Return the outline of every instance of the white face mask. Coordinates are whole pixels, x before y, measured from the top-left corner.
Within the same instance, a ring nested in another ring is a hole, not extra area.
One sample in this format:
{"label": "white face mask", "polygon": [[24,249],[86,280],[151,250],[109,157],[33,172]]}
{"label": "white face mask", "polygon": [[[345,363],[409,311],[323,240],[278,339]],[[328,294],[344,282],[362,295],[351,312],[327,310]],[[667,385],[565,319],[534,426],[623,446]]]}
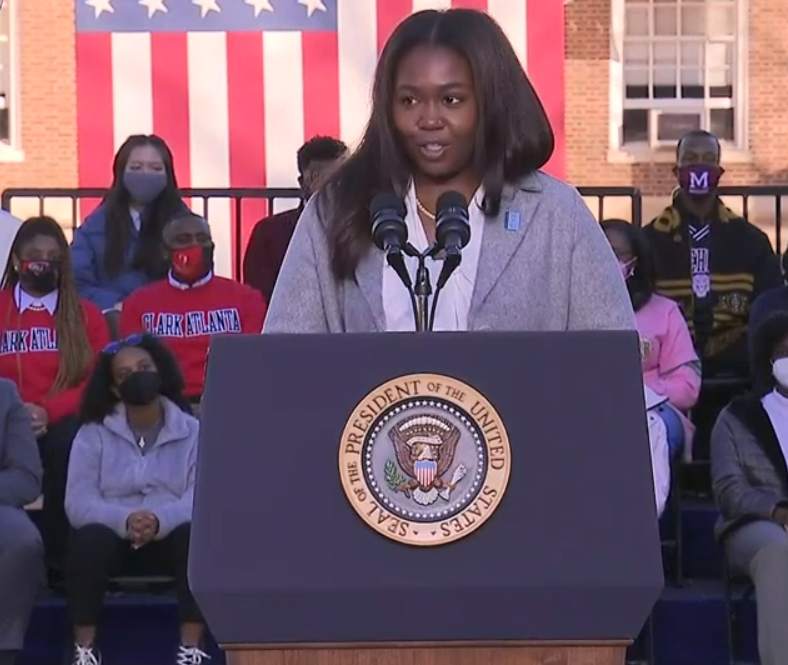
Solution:
{"label": "white face mask", "polygon": [[624,262],[619,260],[619,267],[622,275],[626,282],[634,273],[636,265],[636,259],[634,258],[626,262]]}
{"label": "white face mask", "polygon": [[774,361],[772,365],[772,374],[778,384],[785,388],[788,388],[788,357],[784,358],[780,358]]}

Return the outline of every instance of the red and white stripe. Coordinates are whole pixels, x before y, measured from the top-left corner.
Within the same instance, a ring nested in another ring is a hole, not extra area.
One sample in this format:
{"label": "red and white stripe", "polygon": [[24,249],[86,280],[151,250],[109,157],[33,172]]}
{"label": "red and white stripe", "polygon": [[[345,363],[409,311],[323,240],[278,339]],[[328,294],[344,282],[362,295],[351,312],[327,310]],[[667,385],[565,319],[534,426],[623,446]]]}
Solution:
{"label": "red and white stripe", "polygon": [[435,462],[417,461],[415,465],[416,479],[420,486],[420,487],[427,488],[431,487],[435,478],[437,466]]}
{"label": "red and white stripe", "polygon": [[[557,150],[548,170],[561,177],[564,172],[563,86],[564,38],[563,0],[344,0],[339,4],[338,33],[302,32],[79,33],[77,39],[77,80],[80,187],[102,187],[110,184],[113,153],[131,133],[155,133],[165,138],[175,154],[177,177],[181,187],[296,187],[296,151],[304,141],[317,134],[337,135],[352,145],[359,139],[368,117],[371,85],[379,51],[396,25],[411,12],[429,8],[467,7],[488,11],[504,28],[547,109],[557,136]],[[217,246],[217,273],[232,276],[233,239],[231,206],[229,200],[213,200],[208,211]],[[255,222],[267,213],[264,202],[247,201],[242,212],[244,244]]]}

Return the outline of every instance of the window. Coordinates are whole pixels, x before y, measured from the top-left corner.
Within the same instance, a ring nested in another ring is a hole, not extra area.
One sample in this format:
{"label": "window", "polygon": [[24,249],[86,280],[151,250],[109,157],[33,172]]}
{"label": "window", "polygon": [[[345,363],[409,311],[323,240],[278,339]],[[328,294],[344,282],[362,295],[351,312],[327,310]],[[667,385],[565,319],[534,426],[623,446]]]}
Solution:
{"label": "window", "polygon": [[0,151],[4,146],[11,147],[16,146],[17,142],[18,104],[16,67],[15,20],[16,0],[0,0]]}
{"label": "window", "polygon": [[740,60],[743,50],[742,35],[746,34],[744,0],[612,0],[623,12],[623,28],[617,36],[614,24],[614,51],[618,51],[619,75],[610,78],[623,88],[618,94],[623,103],[618,130],[618,147],[645,147],[650,149],[671,146],[686,132],[695,129],[705,129],[714,133],[725,143],[744,147],[743,70]]}

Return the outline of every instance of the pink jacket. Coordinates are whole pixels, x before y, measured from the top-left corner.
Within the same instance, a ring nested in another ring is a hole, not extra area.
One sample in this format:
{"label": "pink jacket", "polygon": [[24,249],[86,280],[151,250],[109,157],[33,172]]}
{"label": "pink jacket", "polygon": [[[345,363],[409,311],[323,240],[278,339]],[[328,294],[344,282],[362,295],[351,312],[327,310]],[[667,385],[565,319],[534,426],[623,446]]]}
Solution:
{"label": "pink jacket", "polygon": [[[685,428],[687,443],[691,442],[694,428],[685,414],[697,403],[701,386],[700,362],[694,348],[690,332],[678,306],[673,300],[654,294],[646,305],[636,312],[636,321],[641,340],[642,364],[645,384],[656,393],[667,397],[670,404],[681,413]],[[685,457],[691,454],[691,445],[686,445]]]}

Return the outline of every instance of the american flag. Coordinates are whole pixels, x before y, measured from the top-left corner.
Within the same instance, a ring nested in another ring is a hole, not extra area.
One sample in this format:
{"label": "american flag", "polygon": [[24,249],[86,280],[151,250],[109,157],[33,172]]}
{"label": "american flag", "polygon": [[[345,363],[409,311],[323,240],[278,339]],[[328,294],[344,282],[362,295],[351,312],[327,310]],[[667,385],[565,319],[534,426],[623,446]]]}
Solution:
{"label": "american flag", "polygon": [[[295,153],[304,141],[318,134],[338,136],[353,146],[362,134],[368,115],[371,84],[378,54],[394,27],[411,12],[431,8],[467,7],[487,11],[503,26],[548,111],[558,139],[556,154],[548,170],[561,177],[564,171],[563,88],[564,37],[563,0],[77,0],[77,87],[80,187],[103,187],[109,185],[111,160],[118,147],[131,133],[160,134],[173,149],[179,185],[194,188],[255,187],[295,187],[297,175]],[[230,201],[212,201],[208,212],[217,246],[217,273],[232,276],[233,222]],[[247,201],[242,212],[244,242],[256,221],[267,213],[264,202]]]}

